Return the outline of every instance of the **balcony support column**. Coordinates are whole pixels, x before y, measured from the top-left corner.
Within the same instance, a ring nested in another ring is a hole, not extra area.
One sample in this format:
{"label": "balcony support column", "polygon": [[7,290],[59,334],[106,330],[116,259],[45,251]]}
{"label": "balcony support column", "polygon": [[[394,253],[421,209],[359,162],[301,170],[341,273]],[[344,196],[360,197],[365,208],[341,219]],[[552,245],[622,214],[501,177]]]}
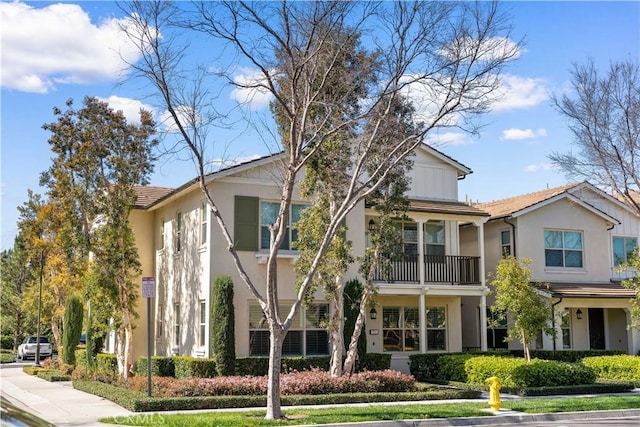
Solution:
{"label": "balcony support column", "polygon": [[425,251],[424,236],[424,226],[425,222],[418,220],[418,264],[419,284],[424,286],[425,282],[425,256],[424,249]]}
{"label": "balcony support column", "polygon": [[419,313],[420,335],[420,352],[425,354],[427,350],[426,325],[426,300],[425,289],[423,288],[419,296]]}
{"label": "balcony support column", "polygon": [[486,220],[476,223],[478,235],[478,250],[480,255],[479,266],[480,282],[483,289],[480,305],[480,343],[481,351],[487,351],[487,307],[486,298],[487,290],[486,286],[485,269],[484,232],[484,224]]}

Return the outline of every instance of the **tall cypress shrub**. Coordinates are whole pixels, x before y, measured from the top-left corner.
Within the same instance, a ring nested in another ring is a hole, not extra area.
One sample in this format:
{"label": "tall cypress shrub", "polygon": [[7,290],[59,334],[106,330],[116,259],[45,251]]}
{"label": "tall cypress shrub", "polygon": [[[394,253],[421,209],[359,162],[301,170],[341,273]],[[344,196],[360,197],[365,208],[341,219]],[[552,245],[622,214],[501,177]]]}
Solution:
{"label": "tall cypress shrub", "polygon": [[[346,345],[348,347],[354,330],[357,317],[359,313],[360,305],[363,289],[362,284],[356,279],[352,279],[345,284],[343,305],[344,303],[344,326],[343,330],[345,347]],[[366,357],[366,334],[364,328],[362,333],[361,333],[357,344],[358,366],[361,366]]]}
{"label": "tall cypress shrub", "polygon": [[71,365],[75,365],[75,350],[80,340],[82,331],[83,317],[83,306],[79,297],[73,294],[67,301],[65,307],[63,330],[63,363]]}
{"label": "tall cypress shrub", "polygon": [[211,310],[210,321],[210,353],[215,360],[217,373],[220,376],[234,375],[235,371],[235,314],[233,300],[234,295],[233,282],[230,276],[217,276],[211,286],[210,299]]}

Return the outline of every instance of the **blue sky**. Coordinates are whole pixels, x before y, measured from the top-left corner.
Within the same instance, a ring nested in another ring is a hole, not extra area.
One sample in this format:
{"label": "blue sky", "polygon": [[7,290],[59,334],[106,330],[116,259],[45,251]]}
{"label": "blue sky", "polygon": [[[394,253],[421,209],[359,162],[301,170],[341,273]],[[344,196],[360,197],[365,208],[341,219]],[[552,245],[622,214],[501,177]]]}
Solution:
{"label": "blue sky", "polygon": [[[560,185],[567,182],[562,174],[551,168],[547,157],[551,152],[568,150],[572,141],[566,122],[550,105],[549,94],[569,90],[570,69],[574,63],[584,64],[591,56],[599,69],[605,70],[612,61],[640,60],[640,2],[538,2],[503,2],[513,19],[513,39],[525,38],[525,45],[518,59],[505,69],[505,99],[481,120],[485,125],[479,137],[453,133],[437,148],[475,171],[459,184],[460,200],[489,201]],[[124,15],[111,1],[88,2],[0,2],[1,82],[1,217],[3,250],[12,247],[16,233],[17,207],[26,201],[28,189],[43,192],[38,186],[39,174],[50,166],[52,156],[47,141],[49,135],[41,129],[42,125],[54,121],[52,107],[64,107],[67,99],[73,98],[77,107],[85,96],[95,96],[108,101],[116,109],[122,109],[128,117],[133,117],[140,106],[153,109],[142,97],[140,82],[122,79],[128,74],[116,51],[133,61],[137,53],[124,43],[117,29]],[[216,133],[226,158],[237,159],[267,154],[269,149],[252,130],[244,127]],[[177,187],[197,174],[192,165],[173,156],[161,159],[152,178],[152,185]],[[219,101],[233,105],[238,94],[227,88],[220,93]],[[267,111],[258,98],[253,100],[256,120]],[[251,77],[252,69],[238,69],[236,79]]]}

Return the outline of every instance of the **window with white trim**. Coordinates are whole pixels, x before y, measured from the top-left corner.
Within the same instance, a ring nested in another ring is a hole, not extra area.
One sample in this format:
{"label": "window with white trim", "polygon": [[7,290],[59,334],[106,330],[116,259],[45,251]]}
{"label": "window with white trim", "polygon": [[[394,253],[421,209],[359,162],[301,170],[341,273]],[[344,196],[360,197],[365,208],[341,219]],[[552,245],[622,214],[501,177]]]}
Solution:
{"label": "window with white trim", "polygon": [[207,242],[208,232],[208,222],[209,210],[207,201],[203,201],[201,205],[200,214],[200,244],[204,246]]}
{"label": "window with white trim", "polygon": [[512,254],[512,247],[511,230],[502,230],[500,233],[500,239],[501,257],[506,258]]}
{"label": "window with white trim", "polygon": [[[292,322],[291,327],[284,339],[282,354],[288,356],[304,356],[325,355],[329,354],[329,342],[326,328],[329,315],[329,304],[321,303],[315,303],[308,307],[301,307]],[[255,303],[249,303],[249,352],[251,356],[265,356],[269,354],[270,337],[267,320],[259,304]],[[279,309],[282,316],[286,315],[291,308],[291,304],[282,304]]]}
{"label": "window with white trim", "polygon": [[431,306],[426,308],[427,336],[427,351],[438,351],[447,350],[446,324],[447,326],[446,317],[446,307]]}
{"label": "window with white trim", "polygon": [[571,349],[571,314],[569,308],[565,308],[561,314],[561,321],[562,343],[563,349]]}
{"label": "window with white trim", "polygon": [[164,218],[161,218],[160,223],[160,237],[159,235],[160,240],[159,245],[159,249],[164,249],[165,243],[165,222]]}
{"label": "window with white trim", "polygon": [[419,312],[418,307],[383,307],[383,351],[393,352],[412,351],[418,351],[420,347]]}
{"label": "window with white trim", "polygon": [[180,305],[181,304],[178,303],[174,304],[174,346],[179,348],[180,344],[180,321],[181,323],[180,314]]}
{"label": "window with white trim", "polygon": [[204,347],[206,343],[206,304],[205,300],[200,300],[199,305],[199,316],[198,339],[198,343],[199,347]]}
{"label": "window with white trim", "polygon": [[[280,203],[261,201],[260,204],[260,249],[270,249],[270,234],[269,227],[276,222],[280,207]],[[302,211],[310,206],[305,204],[292,204],[289,210],[289,216],[286,222],[286,227],[285,236],[281,244],[280,249],[285,250],[289,250],[294,249],[295,242],[298,240],[298,233],[296,228],[296,224],[301,218]]]}
{"label": "window with white trim", "polygon": [[629,237],[624,237],[614,236],[612,240],[613,256],[614,266],[617,267],[624,263],[629,262],[634,252],[637,247],[637,238]]}
{"label": "window with white trim", "polygon": [[583,257],[583,234],[579,231],[551,230],[544,230],[545,263],[545,267],[575,268],[582,268],[584,264]]}
{"label": "window with white trim", "polygon": [[161,338],[163,333],[164,317],[164,308],[162,304],[159,304],[157,308],[158,312],[157,314],[156,331],[156,336],[157,338]]}
{"label": "window with white trim", "polygon": [[445,225],[444,221],[429,220],[424,224],[425,234],[425,255],[445,255]]}
{"label": "window with white trim", "polygon": [[181,211],[176,213],[175,226],[176,226],[175,231],[175,252],[177,253],[181,252],[182,248],[182,229],[183,223],[182,225],[183,220]]}

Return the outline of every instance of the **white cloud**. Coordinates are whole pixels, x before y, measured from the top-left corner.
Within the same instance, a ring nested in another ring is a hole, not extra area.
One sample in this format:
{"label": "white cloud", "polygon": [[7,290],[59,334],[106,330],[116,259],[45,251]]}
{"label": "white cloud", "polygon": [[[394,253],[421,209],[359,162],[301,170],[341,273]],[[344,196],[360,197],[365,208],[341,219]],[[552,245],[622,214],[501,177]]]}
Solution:
{"label": "white cloud", "polygon": [[523,51],[517,44],[510,39],[505,37],[496,37],[480,40],[469,37],[458,38],[455,43],[450,44],[441,51],[440,54],[450,59],[455,60],[458,58],[469,58],[475,60],[491,61],[507,57],[513,60],[517,59]]}
{"label": "white cloud", "polygon": [[547,81],[540,78],[528,78],[505,74],[501,77],[502,85],[499,91],[499,100],[494,103],[492,107],[492,111],[504,111],[508,110],[529,108],[537,105],[547,100],[549,96],[547,86]]}
{"label": "white cloud", "polygon": [[528,165],[524,168],[524,172],[533,173],[541,171],[548,171],[556,169],[556,166],[550,163],[540,163],[538,164],[532,164]]}
{"label": "white cloud", "polygon": [[431,146],[436,147],[447,145],[456,146],[469,145],[475,143],[470,139],[469,134],[458,132],[438,132],[426,135],[425,142]]}
{"label": "white cloud", "polygon": [[112,109],[116,111],[122,111],[128,123],[140,124],[140,110],[143,109],[148,111],[154,114],[154,109],[152,106],[145,104],[138,100],[134,99],[115,96],[111,96],[107,99],[99,98],[102,102],[107,102]]}
{"label": "white cloud", "polygon": [[234,82],[237,86],[232,90],[230,97],[242,105],[246,105],[253,110],[258,110],[268,106],[272,98],[272,94],[266,89],[262,87],[255,87],[265,83],[265,78],[260,71],[242,68],[234,78]]}
{"label": "white cloud", "polygon": [[511,128],[502,131],[502,135],[501,139],[506,140],[518,140],[533,139],[541,137],[546,137],[547,135],[546,129],[540,128],[536,130],[528,129],[524,129]]}
{"label": "white cloud", "polygon": [[130,43],[119,27],[127,24],[128,20],[111,18],[96,24],[92,23],[88,14],[78,5],[61,3],[38,8],[19,2],[1,2],[0,7],[0,20],[2,24],[0,31],[0,39],[2,44],[1,59],[2,63],[1,80],[3,87],[31,93],[47,93],[61,84],[86,84],[116,80],[125,73],[126,65],[123,59],[128,62],[135,62],[139,54],[136,48]]}

